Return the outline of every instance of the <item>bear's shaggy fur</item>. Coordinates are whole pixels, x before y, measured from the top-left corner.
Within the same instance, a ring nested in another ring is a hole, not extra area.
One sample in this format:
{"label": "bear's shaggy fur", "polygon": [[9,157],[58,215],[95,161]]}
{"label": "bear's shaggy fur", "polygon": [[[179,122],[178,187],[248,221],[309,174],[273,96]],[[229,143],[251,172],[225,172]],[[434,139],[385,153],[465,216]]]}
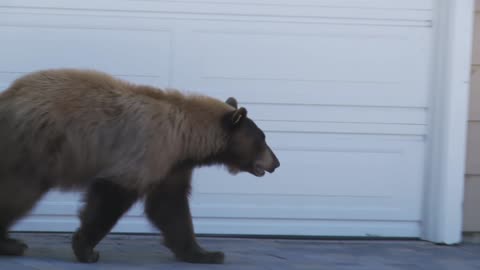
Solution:
{"label": "bear's shaggy fur", "polygon": [[0,255],[21,255],[27,247],[23,242],[8,237],[8,230],[16,220],[27,214],[39,199],[50,189],[73,190],[86,189],[85,206],[80,213],[81,225],[73,237],[72,246],[78,260],[82,262],[96,262],[100,256],[93,249],[136,200],[145,198],[146,217],[163,232],[165,243],[180,260],[199,263],[222,263],[224,255],[220,252],[209,252],[202,249],[195,240],[188,200],[192,170],[196,167],[205,165],[224,164],[233,172],[245,171],[261,177],[266,171],[272,172],[279,166],[279,162],[265,141],[265,134],[247,117],[245,108],[238,108],[236,100],[231,98],[224,102],[205,96],[184,95],[177,91],[167,91],[143,85],[135,85],[96,71],[59,69],[35,72],[17,79],[7,90],[0,94],[0,200]]}

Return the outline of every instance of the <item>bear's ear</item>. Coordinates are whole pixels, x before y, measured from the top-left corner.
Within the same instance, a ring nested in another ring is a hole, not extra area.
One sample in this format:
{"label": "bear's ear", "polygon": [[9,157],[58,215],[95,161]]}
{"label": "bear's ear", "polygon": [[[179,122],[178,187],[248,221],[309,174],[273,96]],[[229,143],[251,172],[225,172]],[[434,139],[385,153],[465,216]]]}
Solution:
{"label": "bear's ear", "polygon": [[233,128],[239,124],[246,116],[247,114],[247,110],[244,108],[242,107],[234,111],[227,113],[224,118],[224,123],[227,128]]}
{"label": "bear's ear", "polygon": [[232,123],[234,126],[238,124],[242,119],[246,117],[247,112],[245,108],[242,107],[234,111],[232,118]]}
{"label": "bear's ear", "polygon": [[226,101],[226,103],[235,108],[236,109],[238,108],[238,104],[236,99],[233,97],[229,97]]}

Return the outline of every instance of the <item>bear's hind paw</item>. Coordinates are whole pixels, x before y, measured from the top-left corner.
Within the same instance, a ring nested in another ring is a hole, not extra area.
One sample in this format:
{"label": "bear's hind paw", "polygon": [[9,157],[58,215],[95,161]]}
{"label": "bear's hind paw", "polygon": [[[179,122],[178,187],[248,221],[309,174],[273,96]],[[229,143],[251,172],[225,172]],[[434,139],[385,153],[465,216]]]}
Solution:
{"label": "bear's hind paw", "polygon": [[223,252],[216,251],[216,252],[201,251],[197,251],[187,254],[185,254],[181,256],[176,256],[179,260],[191,263],[204,264],[223,264],[225,256]]}

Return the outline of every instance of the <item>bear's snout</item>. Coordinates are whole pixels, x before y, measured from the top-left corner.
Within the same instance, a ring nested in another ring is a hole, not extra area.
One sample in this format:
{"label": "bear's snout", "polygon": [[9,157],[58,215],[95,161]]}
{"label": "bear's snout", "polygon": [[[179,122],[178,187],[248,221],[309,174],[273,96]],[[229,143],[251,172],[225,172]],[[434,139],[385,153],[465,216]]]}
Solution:
{"label": "bear's snout", "polygon": [[253,174],[260,177],[264,175],[266,171],[270,173],[272,173],[280,166],[280,162],[268,145],[255,163],[253,170]]}

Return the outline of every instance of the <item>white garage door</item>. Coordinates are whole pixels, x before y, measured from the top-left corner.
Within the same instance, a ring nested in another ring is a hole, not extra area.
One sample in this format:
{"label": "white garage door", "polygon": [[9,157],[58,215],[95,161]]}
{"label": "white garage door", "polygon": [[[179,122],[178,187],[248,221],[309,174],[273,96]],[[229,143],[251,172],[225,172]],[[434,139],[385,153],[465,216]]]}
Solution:
{"label": "white garage door", "polygon": [[[276,173],[261,179],[244,174],[234,177],[220,169],[210,168],[199,170],[195,175],[192,208],[197,233],[292,235],[383,236],[419,236],[423,193],[425,138],[429,99],[430,66],[432,55],[432,0],[300,0],[293,2],[284,0],[160,1],[103,1],[19,0],[0,2],[0,86],[4,90],[13,79],[27,72],[44,68],[63,67],[95,68],[132,81],[196,91],[223,99],[233,95],[249,109],[250,115],[265,131],[282,164]],[[29,216],[15,227],[19,230],[50,231],[73,231],[78,224],[76,213],[79,206],[79,194],[50,193]],[[155,231],[144,218],[141,205],[136,205],[116,227],[114,231],[131,232],[148,232]]]}

